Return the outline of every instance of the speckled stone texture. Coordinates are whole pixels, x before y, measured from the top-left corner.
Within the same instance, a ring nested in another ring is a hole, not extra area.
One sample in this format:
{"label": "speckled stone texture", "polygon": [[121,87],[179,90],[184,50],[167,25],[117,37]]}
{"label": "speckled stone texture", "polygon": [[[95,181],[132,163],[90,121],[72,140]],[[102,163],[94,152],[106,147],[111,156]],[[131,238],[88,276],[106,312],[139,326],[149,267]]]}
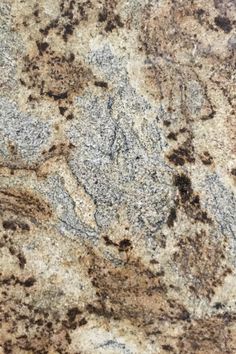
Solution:
{"label": "speckled stone texture", "polygon": [[236,354],[236,126],[235,107],[236,0],[1,0],[0,5],[0,295],[0,354]]}

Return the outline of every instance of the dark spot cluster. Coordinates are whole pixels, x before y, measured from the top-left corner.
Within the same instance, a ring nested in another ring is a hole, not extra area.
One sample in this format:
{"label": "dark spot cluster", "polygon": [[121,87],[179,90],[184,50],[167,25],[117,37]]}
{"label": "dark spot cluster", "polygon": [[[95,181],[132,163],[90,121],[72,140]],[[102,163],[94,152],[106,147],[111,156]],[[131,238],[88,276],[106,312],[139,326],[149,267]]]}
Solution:
{"label": "dark spot cluster", "polygon": [[231,175],[236,177],[236,168],[233,168],[231,171]]}
{"label": "dark spot cluster", "polygon": [[[193,144],[193,133],[187,127],[181,128],[175,131],[171,130],[171,122],[166,120],[162,123],[167,131],[166,134],[167,139],[172,143],[176,144],[176,142],[178,143],[177,147],[172,148],[170,152],[166,156],[171,163],[176,166],[183,166],[187,164],[192,164],[196,162],[194,145]],[[200,157],[202,161],[202,163],[206,165],[210,165],[214,160],[206,150]],[[184,142],[178,142],[181,138],[181,141],[184,134]]]}
{"label": "dark spot cluster", "polygon": [[209,152],[205,151],[204,151],[202,155],[200,156],[201,160],[204,165],[212,165],[213,161],[213,157],[211,156]]}
{"label": "dark spot cluster", "polygon": [[42,220],[46,220],[52,216],[52,211],[48,203],[35,193],[31,191],[22,189],[9,188],[7,189],[0,189],[0,211],[4,213],[9,213],[14,216],[14,219],[5,220],[3,223],[3,228],[13,231],[19,229],[22,231],[29,231],[29,225],[28,223],[15,220],[15,217],[26,218],[31,220],[31,218],[35,219],[39,222]]}
{"label": "dark spot cluster", "polygon": [[43,27],[39,30],[41,34],[45,37],[49,35],[51,31],[55,31],[57,35],[61,36],[65,43],[72,36],[75,30],[80,24],[80,23],[88,20],[88,11],[91,7],[91,2],[88,0],[82,3],[78,3],[77,1],[73,0],[61,0],[59,5],[60,9],[60,16],[55,19],[50,21],[47,25]]}
{"label": "dark spot cluster", "polygon": [[174,348],[170,345],[162,345],[162,349],[167,352],[174,352]]}
{"label": "dark spot cluster", "polygon": [[126,238],[122,239],[119,243],[115,242],[112,241],[108,236],[104,236],[104,240],[106,245],[109,246],[113,246],[117,248],[119,252],[123,252],[128,251],[132,249],[132,244],[130,240]]}
{"label": "dark spot cluster", "polygon": [[63,325],[68,329],[73,330],[79,327],[83,326],[87,324],[87,321],[85,317],[83,317],[83,312],[76,306],[69,308],[66,314],[66,319],[63,320]]}
{"label": "dark spot cluster", "polygon": [[98,23],[103,24],[104,24],[104,30],[109,33],[110,32],[117,28],[121,28],[125,26],[124,25],[119,14],[116,13],[117,0],[105,0],[105,1],[104,5],[102,9],[98,14]]}
{"label": "dark spot cluster", "polygon": [[103,88],[108,88],[108,83],[103,81],[95,81],[94,84],[95,86]]}
{"label": "dark spot cluster", "polygon": [[187,203],[185,202],[189,201],[193,194],[192,184],[190,178],[186,175],[182,174],[180,175],[176,175],[174,180],[174,184],[178,189],[181,199],[182,203]]}
{"label": "dark spot cluster", "polygon": [[2,224],[4,229],[7,230],[16,231],[18,229],[22,231],[30,231],[30,227],[28,223],[17,221],[19,220],[4,220]]}
{"label": "dark spot cluster", "polygon": [[[4,353],[17,353],[22,351],[31,352],[37,354],[45,354],[51,352],[66,354],[73,353],[68,348],[72,341],[70,333],[77,327],[85,326],[87,321],[80,311],[76,319],[72,321],[68,317],[68,313],[64,314],[49,310],[37,307],[26,301],[24,298],[19,301],[13,297],[11,299],[11,292],[5,290],[2,299],[1,303],[4,307],[0,315],[0,322],[5,323],[7,327],[6,339],[3,343]],[[55,342],[55,335],[59,338]],[[2,333],[4,339],[4,330]],[[11,339],[8,340],[9,335]]]}
{"label": "dark spot cluster", "polygon": [[210,223],[212,222],[210,218],[208,217],[207,212],[203,211],[201,208],[200,197],[193,191],[192,184],[190,179],[187,175],[183,174],[179,174],[174,177],[174,185],[177,189],[178,190],[180,199],[177,199],[175,202],[177,208],[182,208],[188,216],[189,217],[197,222],[204,223]]}
{"label": "dark spot cluster", "polygon": [[177,212],[175,207],[172,207],[169,214],[167,221],[167,224],[169,228],[170,228],[174,226],[174,223],[177,218]]}
{"label": "dark spot cluster", "polygon": [[231,315],[224,313],[225,314],[211,316],[204,319],[197,319],[185,329],[184,335],[180,336],[177,343],[178,352],[182,354],[197,353],[229,353],[229,354],[234,352],[235,345],[234,336],[234,329],[236,319],[235,314]]}
{"label": "dark spot cluster", "polygon": [[232,28],[232,25],[230,20],[229,19],[229,18],[221,16],[216,16],[218,17],[215,17],[214,21],[216,26],[218,27],[226,33],[227,33],[231,32]]}
{"label": "dark spot cluster", "polygon": [[45,52],[49,46],[50,45],[46,42],[42,42],[36,41],[36,44],[40,55],[43,55],[43,52]]}
{"label": "dark spot cluster", "polygon": [[132,245],[130,240],[128,239],[124,239],[120,241],[119,244],[119,250],[122,251],[126,251],[130,249]]}
{"label": "dark spot cluster", "polygon": [[29,55],[24,57],[24,63],[21,80],[24,84],[31,92],[28,99],[30,103],[32,101],[37,101],[41,99],[51,100],[57,103],[59,111],[62,115],[71,118],[72,113],[70,112],[70,108],[73,102],[73,97],[80,94],[87,85],[92,79],[92,72],[84,66],[81,62],[76,61],[74,54],[71,52],[65,55],[60,55],[51,49],[43,43],[37,44],[39,54],[31,58]]}
{"label": "dark spot cluster", "polygon": [[189,290],[197,296],[204,296],[210,299],[214,295],[215,291],[214,289],[221,285],[223,280],[231,271],[224,262],[225,256],[225,246],[223,242],[219,242],[209,235],[203,230],[199,232],[195,232],[180,237],[177,244],[178,249],[173,256],[173,260],[178,268],[180,270],[184,277],[188,279],[188,284]]}
{"label": "dark spot cluster", "polygon": [[[27,261],[23,252],[19,246],[19,245],[14,242],[14,234],[12,233],[5,233],[1,232],[2,235],[0,239],[0,248],[5,247],[7,248],[12,256],[16,257],[17,260],[19,265],[19,268],[23,270],[25,268]],[[3,221],[3,227],[5,230],[9,230],[9,228],[5,229],[7,228],[4,227],[5,221]],[[12,231],[16,231],[11,228],[10,230]]]}
{"label": "dark spot cluster", "polygon": [[53,144],[47,151],[43,151],[43,153],[42,153],[46,159],[47,159],[58,156],[63,156],[67,158],[69,155],[71,151],[75,146],[71,143],[59,143],[57,144]]}
{"label": "dark spot cluster", "polygon": [[72,308],[71,308],[67,311],[67,315],[68,319],[70,322],[74,322],[76,318],[76,316],[82,313],[78,308],[77,306]]}
{"label": "dark spot cluster", "polygon": [[177,166],[182,166],[186,163],[194,163],[195,161],[194,152],[194,148],[190,139],[187,139],[182,145],[177,148],[173,149],[172,152],[167,155],[167,157],[171,163],[172,163]]}
{"label": "dark spot cluster", "polygon": [[14,286],[19,285],[28,288],[32,287],[36,283],[36,279],[34,277],[30,277],[24,280],[21,279],[13,275],[12,275],[8,277],[1,277],[0,282],[2,285],[9,286]]}
{"label": "dark spot cluster", "polygon": [[204,9],[200,8],[199,8],[195,10],[195,16],[200,24],[204,24],[203,23],[205,16],[206,13]]}

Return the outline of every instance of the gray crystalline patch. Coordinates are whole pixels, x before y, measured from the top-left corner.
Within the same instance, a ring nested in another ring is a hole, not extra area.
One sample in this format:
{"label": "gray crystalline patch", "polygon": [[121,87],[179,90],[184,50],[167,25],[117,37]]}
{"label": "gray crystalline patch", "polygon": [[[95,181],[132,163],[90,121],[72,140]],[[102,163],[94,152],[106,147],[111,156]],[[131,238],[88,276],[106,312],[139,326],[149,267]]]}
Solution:
{"label": "gray crystalline patch", "polygon": [[195,115],[199,113],[204,103],[204,99],[203,92],[201,85],[195,80],[191,80],[187,85],[187,95],[186,102],[187,106],[191,113]]}
{"label": "gray crystalline patch", "polygon": [[105,45],[97,50],[90,53],[87,60],[88,60],[89,64],[96,66],[96,68],[100,69],[101,71],[105,76],[108,80],[115,76],[116,80],[120,79],[121,77],[127,81],[126,72],[126,71],[123,66],[123,61],[121,61],[118,57],[113,54],[111,49],[109,45]]}
{"label": "gray crystalline patch", "polygon": [[10,4],[4,1],[1,1],[0,6],[0,68],[1,72],[4,72],[4,75],[1,75],[0,80],[1,89],[4,95],[12,90],[16,91],[18,83],[16,76],[16,60],[22,52],[24,47],[20,35],[16,32],[11,30],[11,21],[12,21]]}
{"label": "gray crystalline patch", "polygon": [[97,235],[96,231],[85,225],[83,223],[78,217],[75,211],[75,203],[71,197],[66,191],[64,183],[64,179],[58,175],[48,176],[47,181],[40,185],[40,192],[46,196],[50,203],[56,210],[57,208],[57,213],[59,221],[58,226],[59,231],[64,235],[67,230],[71,234],[78,237],[82,237],[89,240],[94,241],[97,239]]}
{"label": "gray crystalline patch", "polygon": [[228,49],[230,50],[234,50],[232,51],[236,50],[236,35],[234,34],[229,38],[228,43]]}
{"label": "gray crystalline patch", "polygon": [[2,38],[1,34],[1,30],[5,31],[1,27],[0,32],[0,69],[2,73],[4,70],[4,75],[1,75],[0,80],[1,87],[3,88],[2,92],[4,92],[4,88],[6,88],[6,91],[10,89],[11,88],[15,90],[17,86],[16,71],[16,62],[12,52],[13,51],[11,46],[8,46],[10,42],[12,46],[16,39],[13,35],[7,42],[4,37]]}
{"label": "gray crystalline patch", "polygon": [[[150,106],[143,104],[133,89],[126,89],[126,93],[113,95],[113,108],[109,108],[104,100],[89,96],[79,100],[81,112],[79,120],[74,122],[67,133],[70,140],[76,147],[69,164],[74,174],[93,200],[96,206],[96,212],[95,217],[98,225],[101,229],[108,227],[118,216],[118,208],[125,208],[133,230],[148,229],[154,231],[158,230],[166,220],[170,205],[172,192],[171,181],[171,175],[162,158],[162,150],[161,134],[158,134],[158,128],[154,123],[145,125],[143,132],[135,130],[133,122],[136,113],[150,111]],[[139,101],[139,105],[135,106],[134,101]],[[148,134],[152,129],[152,135]]]}
{"label": "gray crystalline patch", "polygon": [[26,162],[37,162],[40,157],[40,154],[44,146],[48,143],[51,132],[51,124],[48,122],[44,122],[29,116],[19,111],[16,104],[7,100],[4,98],[0,98],[0,134],[1,138],[0,145],[0,151],[3,159],[10,159],[9,152],[7,148],[9,143],[14,143],[18,156]]}
{"label": "gray crystalline patch", "polygon": [[221,181],[219,176],[215,174],[207,176],[205,183],[206,187],[205,189],[207,194],[206,206],[205,204],[204,207],[211,211],[219,225],[221,233],[226,235],[231,236],[231,238],[235,240],[236,234],[236,199],[235,194],[225,187]]}
{"label": "gray crystalline patch", "polygon": [[[128,75],[124,65],[124,60],[114,56],[110,47],[106,46],[90,53],[90,62],[96,65],[106,77],[109,85],[109,79],[115,76],[116,80],[111,83],[113,89],[112,93],[102,98],[86,95],[77,98],[77,104],[80,110],[80,119],[74,122],[67,133],[70,140],[76,147],[69,164],[74,174],[95,203],[96,207],[95,218],[98,226],[102,229],[110,226],[119,216],[119,209],[125,209],[129,221],[134,232],[143,229],[152,232],[159,230],[165,221],[170,207],[172,194],[171,177],[171,171],[165,164],[163,156],[163,149],[166,143],[155,118],[157,114],[157,108],[153,106],[129,84]],[[150,120],[151,115],[154,119]]]}
{"label": "gray crystalline patch", "polygon": [[127,348],[125,344],[121,343],[116,340],[109,339],[111,340],[108,340],[103,343],[102,343],[94,348],[95,349],[105,349],[103,350],[110,349],[115,350],[116,352],[118,351],[123,354],[133,354],[133,352],[128,348]]}

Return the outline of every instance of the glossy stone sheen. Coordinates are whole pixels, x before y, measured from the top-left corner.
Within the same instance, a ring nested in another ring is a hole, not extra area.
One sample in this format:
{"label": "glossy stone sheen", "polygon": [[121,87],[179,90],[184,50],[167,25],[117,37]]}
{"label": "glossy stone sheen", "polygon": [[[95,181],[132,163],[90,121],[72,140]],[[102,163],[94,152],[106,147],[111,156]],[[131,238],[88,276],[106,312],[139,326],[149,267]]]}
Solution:
{"label": "glossy stone sheen", "polygon": [[236,0],[37,0],[1,0],[0,5],[0,309],[0,354],[236,354],[236,137],[235,96]]}

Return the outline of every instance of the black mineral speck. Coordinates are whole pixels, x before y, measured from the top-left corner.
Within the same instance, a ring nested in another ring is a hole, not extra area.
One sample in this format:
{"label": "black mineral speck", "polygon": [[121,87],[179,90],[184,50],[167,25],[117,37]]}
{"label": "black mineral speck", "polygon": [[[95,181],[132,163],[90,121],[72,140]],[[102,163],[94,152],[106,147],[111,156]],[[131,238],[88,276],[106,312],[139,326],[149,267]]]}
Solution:
{"label": "black mineral speck", "polygon": [[67,311],[67,313],[68,319],[72,322],[73,322],[78,314],[81,314],[81,311],[77,308],[79,307],[74,307],[72,308]]}
{"label": "black mineral speck", "polygon": [[35,284],[36,280],[35,278],[31,277],[28,278],[28,279],[24,281],[24,286],[27,287],[31,287]]}
{"label": "black mineral speck", "polygon": [[43,53],[44,52],[45,52],[49,46],[49,44],[45,42],[38,42],[38,41],[36,42],[38,50],[41,56]]}
{"label": "black mineral speck", "polygon": [[224,31],[225,33],[229,33],[232,29],[232,26],[230,20],[226,17],[220,16],[216,16],[218,17],[215,17],[214,21],[217,27],[218,27]]}
{"label": "black mineral speck", "polygon": [[131,246],[131,241],[127,239],[123,239],[123,240],[119,242],[119,249],[120,251],[124,251],[130,248]]}
{"label": "black mineral speck", "polygon": [[162,349],[166,351],[171,352],[174,350],[172,346],[168,345],[162,345]]}
{"label": "black mineral speck", "polygon": [[7,221],[3,221],[2,226],[3,224],[3,228],[7,230],[16,231],[17,227],[16,223],[14,221],[6,220]]}
{"label": "black mineral speck", "polygon": [[236,176],[236,168],[234,168],[231,170],[231,174],[234,176]]}
{"label": "black mineral speck", "polygon": [[168,217],[167,222],[168,227],[173,227],[174,223],[174,221],[175,221],[177,217],[176,210],[175,208],[171,208],[170,213]]}
{"label": "black mineral speck", "polygon": [[107,82],[101,81],[96,81],[95,80],[94,85],[102,88],[108,88],[108,86]]}
{"label": "black mineral speck", "polygon": [[174,184],[178,189],[183,203],[189,200],[193,192],[191,184],[191,181],[189,177],[183,174],[175,176],[174,183]]}

